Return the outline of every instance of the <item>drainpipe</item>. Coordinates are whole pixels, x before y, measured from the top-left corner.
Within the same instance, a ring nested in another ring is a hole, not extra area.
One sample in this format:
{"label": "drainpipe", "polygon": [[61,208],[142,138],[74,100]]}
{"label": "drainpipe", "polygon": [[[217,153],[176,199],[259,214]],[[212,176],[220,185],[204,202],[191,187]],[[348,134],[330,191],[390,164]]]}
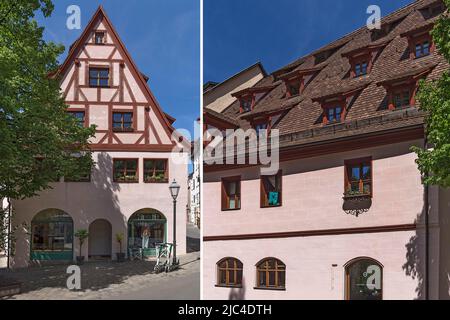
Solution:
{"label": "drainpipe", "polygon": [[11,246],[11,205],[10,198],[7,198],[8,206],[8,227],[7,246],[7,268],[10,269],[10,264]]}
{"label": "drainpipe", "polygon": [[[424,196],[425,218],[425,292],[424,294],[425,300],[429,300],[429,186],[424,184]],[[424,144],[424,149],[428,151],[428,143],[426,134],[425,133]],[[429,175],[428,172],[425,172],[425,178],[428,178]]]}

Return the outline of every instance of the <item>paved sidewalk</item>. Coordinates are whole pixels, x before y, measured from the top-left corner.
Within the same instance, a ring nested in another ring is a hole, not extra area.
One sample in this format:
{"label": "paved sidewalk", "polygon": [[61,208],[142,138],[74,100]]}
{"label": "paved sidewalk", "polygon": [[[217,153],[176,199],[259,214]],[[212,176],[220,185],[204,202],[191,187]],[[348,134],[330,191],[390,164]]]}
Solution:
{"label": "paved sidewalk", "polygon": [[0,270],[0,276],[6,276],[10,279],[22,281],[22,294],[8,298],[12,299],[118,299],[199,299],[200,263],[200,252],[194,252],[180,256],[180,269],[170,273],[153,274],[154,261],[128,261],[120,263],[114,261],[88,262],[81,266],[81,291],[72,291],[66,288],[66,281],[69,276],[66,272],[67,265],[58,265],[41,267],[37,266],[14,270]]}

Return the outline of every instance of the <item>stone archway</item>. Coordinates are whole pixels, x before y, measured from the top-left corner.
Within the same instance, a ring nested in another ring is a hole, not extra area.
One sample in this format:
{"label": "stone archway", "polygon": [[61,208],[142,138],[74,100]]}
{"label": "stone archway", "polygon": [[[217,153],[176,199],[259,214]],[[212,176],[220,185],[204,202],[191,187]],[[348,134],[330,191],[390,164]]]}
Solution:
{"label": "stone archway", "polygon": [[89,259],[111,259],[112,253],[112,227],[110,222],[104,219],[98,219],[94,221],[89,225],[88,252]]}

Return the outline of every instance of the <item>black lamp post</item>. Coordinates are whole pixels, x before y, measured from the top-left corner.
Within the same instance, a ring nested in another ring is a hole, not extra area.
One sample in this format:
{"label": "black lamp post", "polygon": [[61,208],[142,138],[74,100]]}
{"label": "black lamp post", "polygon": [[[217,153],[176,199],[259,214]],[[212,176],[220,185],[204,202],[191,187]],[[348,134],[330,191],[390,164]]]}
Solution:
{"label": "black lamp post", "polygon": [[177,264],[176,251],[176,201],[180,188],[180,187],[174,179],[172,183],[170,184],[169,188],[171,195],[173,199],[173,259],[172,266],[176,266],[178,263]]}

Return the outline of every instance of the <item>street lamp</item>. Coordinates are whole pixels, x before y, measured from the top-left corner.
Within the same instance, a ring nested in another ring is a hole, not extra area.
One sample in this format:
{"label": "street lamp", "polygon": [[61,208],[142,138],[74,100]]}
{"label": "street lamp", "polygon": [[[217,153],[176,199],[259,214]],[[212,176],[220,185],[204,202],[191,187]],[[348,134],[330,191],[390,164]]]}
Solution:
{"label": "street lamp", "polygon": [[173,199],[173,259],[172,266],[175,267],[178,265],[176,255],[176,200],[180,189],[180,185],[178,185],[175,179],[174,179],[172,183],[170,184],[169,188],[171,195]]}

